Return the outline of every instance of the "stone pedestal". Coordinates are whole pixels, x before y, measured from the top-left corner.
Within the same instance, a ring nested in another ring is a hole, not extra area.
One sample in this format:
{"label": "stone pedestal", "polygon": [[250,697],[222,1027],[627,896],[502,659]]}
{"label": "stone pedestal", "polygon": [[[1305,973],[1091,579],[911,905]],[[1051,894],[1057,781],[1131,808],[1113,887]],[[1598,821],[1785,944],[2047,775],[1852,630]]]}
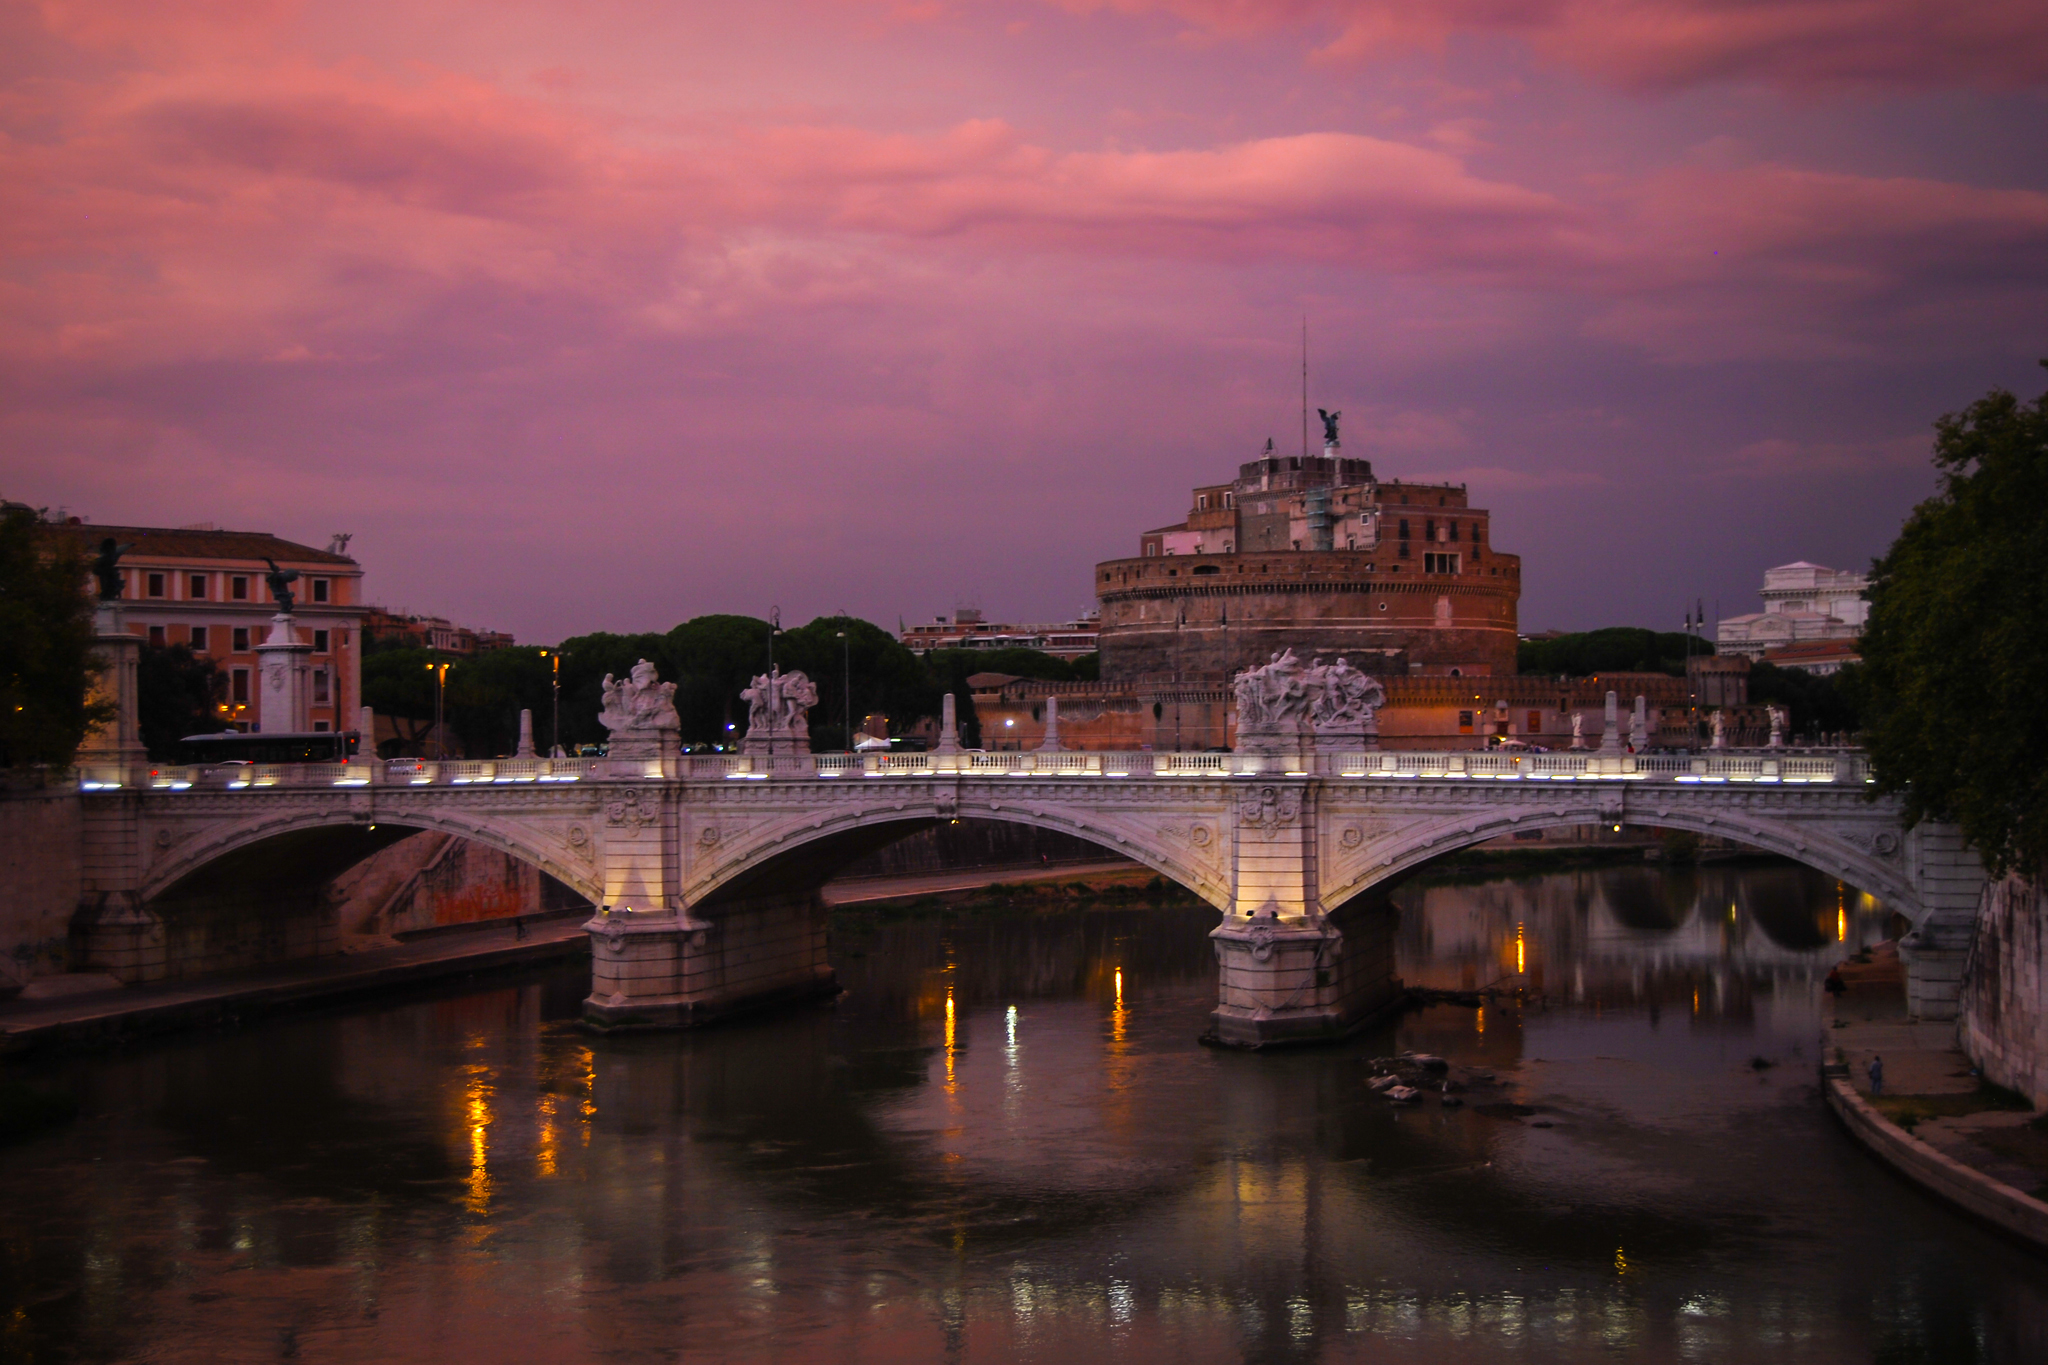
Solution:
{"label": "stone pedestal", "polygon": [[311,645],[297,641],[294,616],[286,611],[274,615],[267,639],[255,649],[260,657],[258,723],[264,733],[303,733],[310,730],[310,665]]}
{"label": "stone pedestal", "polygon": [[93,699],[113,704],[114,716],[88,733],[80,747],[77,762],[83,780],[105,786],[128,786],[140,783],[147,774],[148,757],[139,737],[138,706],[138,670],[142,639],[127,630],[123,610],[117,601],[102,601],[95,612],[95,652],[101,670],[93,685]]}

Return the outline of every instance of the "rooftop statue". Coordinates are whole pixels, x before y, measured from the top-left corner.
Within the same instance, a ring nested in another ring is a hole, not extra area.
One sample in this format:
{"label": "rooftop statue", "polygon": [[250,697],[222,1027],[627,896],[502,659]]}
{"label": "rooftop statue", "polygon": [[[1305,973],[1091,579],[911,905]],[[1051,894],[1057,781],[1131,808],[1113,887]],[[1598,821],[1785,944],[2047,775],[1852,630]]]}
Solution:
{"label": "rooftop statue", "polygon": [[133,548],[133,544],[118,544],[112,537],[103,539],[91,569],[98,582],[98,598],[103,601],[114,600],[121,597],[123,590],[122,576],[117,566],[123,554]]}
{"label": "rooftop statue", "polygon": [[1325,429],[1325,439],[1327,443],[1334,444],[1338,443],[1338,424],[1341,417],[1341,410],[1337,411],[1324,410],[1319,408],[1318,412]]}
{"label": "rooftop statue", "polygon": [[672,701],[677,685],[660,681],[655,665],[643,659],[637,662],[624,680],[607,673],[601,683],[602,708],[598,719],[610,732],[609,754],[616,757],[660,757],[672,751],[671,742],[681,726]]}
{"label": "rooftop statue", "polygon": [[289,585],[301,577],[300,571],[281,569],[275,560],[266,557],[265,561],[270,567],[264,579],[282,614],[289,614],[294,610],[294,595]]}

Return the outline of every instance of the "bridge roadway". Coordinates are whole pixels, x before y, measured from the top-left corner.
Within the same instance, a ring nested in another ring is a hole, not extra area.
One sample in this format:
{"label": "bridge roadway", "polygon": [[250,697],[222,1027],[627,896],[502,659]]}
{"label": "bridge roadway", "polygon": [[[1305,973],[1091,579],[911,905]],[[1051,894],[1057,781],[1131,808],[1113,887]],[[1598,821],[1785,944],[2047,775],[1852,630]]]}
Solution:
{"label": "bridge roadway", "polygon": [[1765,750],[1688,756],[1609,753],[1394,752],[1259,754],[1073,752],[542,759],[85,771],[87,891],[75,934],[90,967],[134,982],[186,971],[169,949],[177,914],[217,880],[260,881],[252,869],[286,864],[327,879],[380,844],[425,828],[480,841],[527,861],[591,899],[594,967],[586,1018],[597,1027],[675,1027],[834,989],[819,887],[850,860],[934,822],[967,818],[1017,822],[1076,835],[1143,863],[1206,900],[1219,911],[1217,1037],[1248,1045],[1343,1033],[1394,1000],[1393,919],[1383,893],[1399,879],[1441,855],[1509,832],[1595,823],[1689,829],[1787,856],[1875,895],[1916,925],[1905,946],[1913,1008],[1925,1018],[1951,1016],[1983,872],[1951,828],[1902,828],[1897,800],[1873,796],[1860,753]]}

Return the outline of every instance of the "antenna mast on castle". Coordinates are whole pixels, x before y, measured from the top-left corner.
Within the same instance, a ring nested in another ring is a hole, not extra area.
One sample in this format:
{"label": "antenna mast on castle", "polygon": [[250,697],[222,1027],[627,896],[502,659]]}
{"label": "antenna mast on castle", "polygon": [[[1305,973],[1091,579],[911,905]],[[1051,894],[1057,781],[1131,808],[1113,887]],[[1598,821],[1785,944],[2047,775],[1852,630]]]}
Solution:
{"label": "antenna mast on castle", "polygon": [[1308,335],[1306,314],[1304,313],[1302,324],[1301,414],[1302,454],[1305,458],[1309,453],[1308,385]]}

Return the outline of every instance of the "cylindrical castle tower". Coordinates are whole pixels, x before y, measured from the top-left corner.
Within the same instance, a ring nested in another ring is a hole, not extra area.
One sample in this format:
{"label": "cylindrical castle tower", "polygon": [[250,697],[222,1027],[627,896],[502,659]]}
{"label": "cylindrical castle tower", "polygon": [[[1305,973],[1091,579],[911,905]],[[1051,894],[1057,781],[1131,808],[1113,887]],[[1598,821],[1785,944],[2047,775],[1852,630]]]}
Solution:
{"label": "cylindrical castle tower", "polygon": [[1197,489],[1188,521],[1143,534],[1140,556],[1097,564],[1094,583],[1101,608],[1101,671],[1105,682],[1222,680],[1287,648],[1303,658],[1343,655],[1365,670],[1383,675],[1512,676],[1516,668],[1520,557],[1492,549],[1488,512],[1471,507],[1464,486],[1378,482],[1367,461],[1342,458],[1332,441],[1321,458],[1265,456],[1241,466],[1236,482]]}

